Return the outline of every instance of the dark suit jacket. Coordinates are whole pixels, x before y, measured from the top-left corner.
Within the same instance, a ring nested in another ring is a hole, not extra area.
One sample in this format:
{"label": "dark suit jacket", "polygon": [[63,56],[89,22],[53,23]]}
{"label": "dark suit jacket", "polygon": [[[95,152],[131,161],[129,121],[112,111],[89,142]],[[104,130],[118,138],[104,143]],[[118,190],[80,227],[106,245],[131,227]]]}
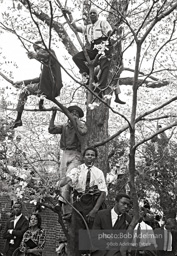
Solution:
{"label": "dark suit jacket", "polygon": [[[105,209],[107,210],[102,210],[97,213],[93,226],[93,229],[97,230],[101,230],[101,232],[104,230],[123,230],[127,229],[131,221],[131,219],[129,215],[125,213],[123,214],[122,215],[119,221],[115,227],[112,226],[111,213],[111,209]],[[119,251],[117,250],[97,250],[93,251],[91,255],[94,256],[117,256],[121,255]]]}
{"label": "dark suit jacket", "polygon": [[[27,218],[23,215],[22,215],[16,224],[15,229],[14,226],[14,218],[11,218],[7,221],[5,229],[3,233],[3,238],[7,240],[6,241],[4,250],[5,254],[9,249],[9,245],[11,248],[11,250],[14,250],[19,247],[20,244],[24,233],[28,228],[29,223],[28,222]],[[11,239],[14,239],[14,243],[13,245],[9,244],[9,243]],[[12,235],[7,232],[9,229],[13,229]]]}

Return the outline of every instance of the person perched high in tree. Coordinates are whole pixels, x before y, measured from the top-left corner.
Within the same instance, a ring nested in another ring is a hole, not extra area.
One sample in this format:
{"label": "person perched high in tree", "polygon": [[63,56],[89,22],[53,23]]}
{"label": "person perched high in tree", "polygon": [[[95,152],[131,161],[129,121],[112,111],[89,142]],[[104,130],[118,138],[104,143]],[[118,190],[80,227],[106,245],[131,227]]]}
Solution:
{"label": "person perched high in tree", "polygon": [[[91,7],[89,12],[89,16],[91,24],[84,26],[80,26],[75,23],[71,14],[71,12],[65,9],[63,11],[64,13],[69,15],[70,21],[72,25],[77,32],[83,33],[86,39],[90,45],[90,49],[86,50],[90,60],[94,60],[99,54],[98,62],[100,69],[97,75],[93,76],[95,81],[99,85],[93,90],[101,97],[102,97],[107,87],[107,81],[111,59],[111,51],[112,47],[111,36],[113,34],[113,30],[111,26],[108,21],[104,20],[100,20],[97,8]],[[79,71],[82,75],[83,81],[87,81],[85,79],[89,74],[89,69],[87,63],[86,57],[84,51],[82,51],[73,56],[73,60],[79,69]],[[119,99],[120,89],[117,83],[117,87],[115,91],[116,99],[115,97],[115,102],[121,104],[126,104]],[[99,53],[99,46],[97,46],[101,44],[105,44],[105,50],[103,55]]]}
{"label": "person perched high in tree", "polygon": [[[17,106],[17,111],[18,111],[16,119],[13,128],[15,128],[19,126],[22,126],[22,122],[21,118],[27,98],[29,95],[33,95],[42,96],[42,95],[50,100],[51,100],[60,95],[60,91],[63,86],[62,82],[61,73],[61,68],[59,63],[58,62],[55,52],[52,50],[42,49],[43,45],[42,41],[36,41],[33,45],[35,52],[28,52],[28,57],[31,59],[35,59],[42,63],[42,71],[39,77],[31,80],[27,80],[14,83],[17,85],[24,83],[25,87],[23,87],[20,93]],[[43,104],[44,99],[42,97],[39,102],[39,109],[42,110],[44,109]]]}

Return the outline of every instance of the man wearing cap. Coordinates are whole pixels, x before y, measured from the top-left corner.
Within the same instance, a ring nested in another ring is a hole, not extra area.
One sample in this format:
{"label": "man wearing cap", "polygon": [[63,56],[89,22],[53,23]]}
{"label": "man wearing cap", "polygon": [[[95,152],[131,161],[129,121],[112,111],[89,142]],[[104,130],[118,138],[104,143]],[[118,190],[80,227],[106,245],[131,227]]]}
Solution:
{"label": "man wearing cap", "polygon": [[44,109],[43,104],[44,98],[43,100],[42,95],[50,100],[60,95],[60,91],[63,85],[62,83],[61,74],[61,68],[59,63],[58,63],[56,55],[54,51],[50,49],[50,50],[43,49],[44,47],[42,41],[38,41],[33,44],[33,45],[35,52],[28,52],[28,55],[29,59],[36,59],[42,64],[40,77],[32,79],[14,83],[14,85],[18,86],[22,84],[24,84],[24,86],[21,91],[19,97],[17,107],[17,111],[18,111],[16,119],[13,128],[15,128],[19,126],[22,126],[22,121],[21,119],[25,104],[29,95],[32,95],[41,96],[41,98],[39,102],[39,109],[42,110]]}
{"label": "man wearing cap", "polygon": [[[95,89],[95,93],[96,91],[100,97],[102,96],[102,92],[106,89],[107,83],[107,79],[109,71],[111,55],[111,48],[110,37],[113,33],[111,25],[105,20],[100,20],[97,8],[93,7],[91,7],[89,13],[91,24],[84,26],[86,27],[76,25],[73,19],[72,15],[70,11],[64,9],[63,11],[64,15],[65,13],[69,15],[69,18],[71,23],[76,30],[77,32],[84,33],[84,35],[86,39],[90,45],[90,49],[87,49],[87,53],[90,59],[90,60],[94,60],[97,55],[98,55],[98,51],[95,47],[95,46],[104,42],[107,41],[106,45],[105,56],[100,56],[99,61],[101,72],[99,72],[99,79],[95,76],[94,78],[96,83],[97,81],[99,86]],[[87,61],[85,56],[84,51],[82,51],[73,56],[73,60],[79,69],[79,70],[83,77],[83,81],[89,74],[89,69],[86,63],[86,61]],[[115,91],[116,99],[115,97],[115,102],[120,104],[124,104],[126,103],[122,101],[119,99],[120,89],[118,84],[117,87]]]}
{"label": "man wearing cap", "polygon": [[[60,179],[66,176],[66,172],[76,167],[81,164],[82,159],[81,152],[81,143],[76,132],[74,127],[69,119],[67,123],[66,124],[58,125],[54,125],[54,121],[56,116],[56,111],[54,108],[48,129],[49,133],[54,134],[61,134],[60,144],[60,148],[64,151],[63,152],[60,165],[59,174]],[[73,117],[77,127],[78,133],[81,135],[85,135],[87,132],[87,128],[85,124],[85,123],[80,121],[79,118],[83,118],[84,114],[81,108],[76,105],[75,105],[68,107],[69,112],[71,113]],[[69,199],[70,191],[69,192],[70,187],[71,186],[67,185],[62,188],[62,196],[68,200]],[[63,213],[66,214],[70,211],[70,207],[66,205],[66,206],[63,207]],[[65,202],[64,201],[61,197],[60,200],[61,202]]]}

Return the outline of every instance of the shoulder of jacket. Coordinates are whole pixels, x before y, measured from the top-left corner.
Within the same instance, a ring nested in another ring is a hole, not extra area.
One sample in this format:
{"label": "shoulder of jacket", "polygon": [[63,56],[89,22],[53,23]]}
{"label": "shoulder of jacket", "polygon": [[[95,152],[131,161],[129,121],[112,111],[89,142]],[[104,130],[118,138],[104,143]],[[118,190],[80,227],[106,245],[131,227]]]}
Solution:
{"label": "shoulder of jacket", "polygon": [[22,214],[21,218],[26,221],[28,221],[28,217]]}
{"label": "shoulder of jacket", "polygon": [[126,213],[125,214],[125,219],[130,223],[132,219],[133,218],[129,217],[131,216]]}
{"label": "shoulder of jacket", "polygon": [[98,213],[97,214],[105,216],[105,213],[107,213],[111,212],[111,209],[105,209],[98,211]]}

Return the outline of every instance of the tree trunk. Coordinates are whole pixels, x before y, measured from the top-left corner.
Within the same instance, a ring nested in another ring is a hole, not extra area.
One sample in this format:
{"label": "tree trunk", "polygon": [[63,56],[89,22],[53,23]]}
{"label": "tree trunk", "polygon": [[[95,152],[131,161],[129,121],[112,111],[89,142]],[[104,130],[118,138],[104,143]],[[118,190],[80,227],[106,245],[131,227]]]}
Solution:
{"label": "tree trunk", "polygon": [[[86,123],[88,128],[88,132],[84,142],[84,147],[93,146],[95,142],[100,141],[104,140],[103,139],[108,137],[108,127],[109,111],[108,107],[101,103],[100,105],[93,110],[92,110],[88,108],[86,118],[87,122]],[[107,173],[108,155],[108,144],[105,144],[105,145],[98,148],[99,153],[98,154],[98,166],[105,174]]]}

